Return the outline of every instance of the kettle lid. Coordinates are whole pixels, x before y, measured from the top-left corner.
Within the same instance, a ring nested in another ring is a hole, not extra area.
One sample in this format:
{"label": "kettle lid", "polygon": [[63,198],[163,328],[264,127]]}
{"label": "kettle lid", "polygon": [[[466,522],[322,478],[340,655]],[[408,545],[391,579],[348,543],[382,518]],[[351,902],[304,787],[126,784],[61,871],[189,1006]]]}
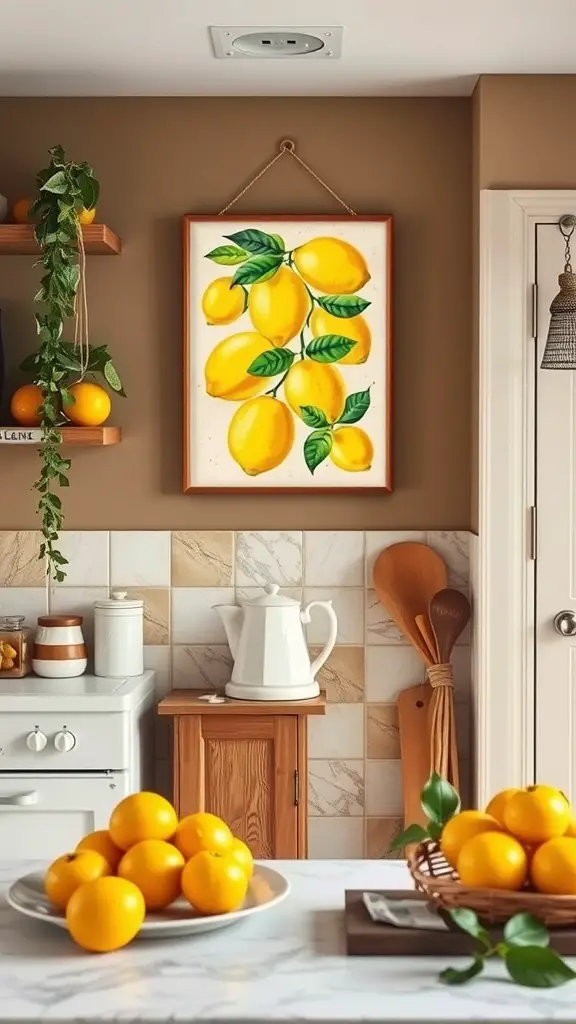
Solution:
{"label": "kettle lid", "polygon": [[267,584],[264,589],[265,593],[253,600],[242,602],[244,606],[253,607],[281,607],[300,606],[300,602],[286,596],[279,594],[279,585],[275,584]]}

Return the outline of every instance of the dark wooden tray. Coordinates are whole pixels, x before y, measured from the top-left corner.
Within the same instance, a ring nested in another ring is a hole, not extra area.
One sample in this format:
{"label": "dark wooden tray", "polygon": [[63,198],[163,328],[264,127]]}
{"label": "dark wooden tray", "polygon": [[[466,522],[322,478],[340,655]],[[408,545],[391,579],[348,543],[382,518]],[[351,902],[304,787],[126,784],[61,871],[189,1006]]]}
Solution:
{"label": "dark wooden tray", "polygon": [[[346,951],[348,955],[419,956],[467,956],[477,948],[473,939],[454,925],[450,931],[432,931],[400,928],[372,921],[362,901],[363,890],[347,890],[345,894],[345,915]],[[563,955],[576,956],[576,927],[551,930],[551,947]],[[426,900],[425,896],[412,890],[382,890],[383,895],[392,898],[404,898]],[[501,929],[490,929],[496,941],[502,936]]]}

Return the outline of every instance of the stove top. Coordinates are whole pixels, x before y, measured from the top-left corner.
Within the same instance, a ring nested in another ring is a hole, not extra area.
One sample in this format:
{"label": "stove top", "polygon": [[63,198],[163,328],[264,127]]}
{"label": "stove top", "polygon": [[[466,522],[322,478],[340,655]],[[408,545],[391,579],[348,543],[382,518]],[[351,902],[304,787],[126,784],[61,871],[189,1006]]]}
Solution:
{"label": "stove top", "polygon": [[139,704],[153,688],[154,672],[148,671],[141,676],[120,678],[99,677],[87,674],[76,678],[46,679],[31,675],[22,679],[5,679],[0,681],[0,713],[25,710],[102,711],[119,711]]}

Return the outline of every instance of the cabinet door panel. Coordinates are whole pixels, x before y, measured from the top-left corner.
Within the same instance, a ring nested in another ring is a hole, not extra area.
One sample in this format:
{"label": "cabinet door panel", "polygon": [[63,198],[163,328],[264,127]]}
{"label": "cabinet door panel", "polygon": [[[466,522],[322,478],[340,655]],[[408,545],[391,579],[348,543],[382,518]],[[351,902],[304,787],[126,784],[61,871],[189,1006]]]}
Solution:
{"label": "cabinet door panel", "polygon": [[275,857],[275,842],[274,741],[272,737],[268,739],[211,739],[205,742],[205,771],[206,799],[210,805],[208,809],[228,822],[233,832],[244,840],[256,856],[263,858]]}

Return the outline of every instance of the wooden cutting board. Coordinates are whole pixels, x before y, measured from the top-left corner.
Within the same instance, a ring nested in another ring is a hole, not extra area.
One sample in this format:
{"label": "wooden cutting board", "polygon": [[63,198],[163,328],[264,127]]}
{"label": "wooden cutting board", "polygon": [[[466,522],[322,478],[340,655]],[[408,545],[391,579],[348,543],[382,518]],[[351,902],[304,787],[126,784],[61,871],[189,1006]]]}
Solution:
{"label": "wooden cutting board", "polygon": [[[361,890],[347,890],[345,894],[345,917],[346,951],[348,955],[415,956],[469,956],[476,948],[474,939],[452,925],[453,929],[445,932],[398,928],[390,925],[373,922],[363,903]],[[562,955],[576,956],[576,927],[550,930],[551,947]],[[383,890],[383,895],[392,898],[406,898],[427,901],[424,895],[413,890]],[[502,937],[501,928],[489,930],[496,942]]]}
{"label": "wooden cutting board", "polygon": [[399,693],[397,700],[403,783],[404,827],[414,824],[426,825],[427,819],[420,805],[420,794],[430,774],[430,743],[428,723],[429,709],[432,696],[432,687],[426,682],[407,688]]}

